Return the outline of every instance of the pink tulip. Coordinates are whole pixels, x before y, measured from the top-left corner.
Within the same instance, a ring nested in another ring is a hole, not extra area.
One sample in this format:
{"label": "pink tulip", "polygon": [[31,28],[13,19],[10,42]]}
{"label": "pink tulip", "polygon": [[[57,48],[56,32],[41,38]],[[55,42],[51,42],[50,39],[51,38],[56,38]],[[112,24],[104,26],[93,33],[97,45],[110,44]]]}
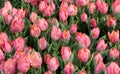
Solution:
{"label": "pink tulip", "polygon": [[88,7],[89,13],[92,14],[93,14],[96,8],[96,7],[95,3],[91,2],[90,2],[87,7]]}
{"label": "pink tulip", "polygon": [[108,27],[115,26],[116,26],[116,18],[112,17],[109,15],[107,16],[107,20],[106,24]]}
{"label": "pink tulip", "polygon": [[52,0],[44,0],[45,2],[49,4],[51,1]]}
{"label": "pink tulip", "polygon": [[83,70],[78,73],[80,74],[86,74],[88,73],[84,70]]}
{"label": "pink tulip", "polygon": [[97,22],[96,22],[95,18],[91,18],[93,19],[90,19],[90,25],[92,28],[97,26]]}
{"label": "pink tulip", "polygon": [[53,73],[49,70],[45,72],[43,73],[45,74],[51,74]]}
{"label": "pink tulip", "polygon": [[102,3],[101,1],[100,12],[102,14],[106,14],[108,10],[108,4],[103,1]]}
{"label": "pink tulip", "polygon": [[98,52],[94,55],[94,59],[96,63],[97,64],[101,62],[103,62],[103,58],[99,52]]}
{"label": "pink tulip", "polygon": [[83,48],[78,51],[78,55],[77,55],[79,60],[82,62],[87,62],[90,56],[90,50],[86,48]]}
{"label": "pink tulip", "polygon": [[62,46],[61,53],[62,59],[66,61],[68,61],[70,58],[72,54],[70,47],[66,46]]}
{"label": "pink tulip", "polygon": [[115,12],[115,14],[120,12],[120,1],[118,0],[114,0],[114,2],[112,4],[112,10],[114,14]]}
{"label": "pink tulip", "polygon": [[41,32],[40,28],[36,25],[30,25],[30,35],[33,37],[39,37],[40,36]]}
{"label": "pink tulip", "polygon": [[48,66],[49,70],[54,71],[56,71],[57,70],[59,66],[59,62],[57,58],[56,57],[52,57],[54,58],[51,58],[48,64]]}
{"label": "pink tulip", "polygon": [[18,52],[17,50],[13,56],[14,60],[18,61],[16,60],[18,60],[20,56],[21,56],[26,52],[24,52],[20,50],[18,50]]}
{"label": "pink tulip", "polygon": [[85,12],[81,14],[81,18],[82,22],[86,22],[88,17],[87,18],[87,14]]}
{"label": "pink tulip", "polygon": [[46,49],[47,45],[47,41],[46,41],[45,37],[41,37],[38,42],[40,50],[41,49],[42,50]]}
{"label": "pink tulip", "polygon": [[17,37],[19,38],[15,39],[13,43],[15,51],[16,50],[23,50],[25,43],[25,41],[23,37]]}
{"label": "pink tulip", "polygon": [[7,25],[9,25],[13,18],[11,15],[5,15],[4,17]]}
{"label": "pink tulip", "polygon": [[62,41],[67,40],[69,41],[71,37],[69,30],[64,30],[62,34],[62,38],[64,40]]}
{"label": "pink tulip", "polygon": [[96,9],[99,10],[101,6],[101,0],[96,0],[95,5],[96,5]]}
{"label": "pink tulip", "polygon": [[116,62],[112,62],[108,65],[107,70],[107,74],[119,74],[120,73],[120,69],[118,64]]}
{"label": "pink tulip", "polygon": [[51,30],[51,38],[55,40],[57,40],[61,39],[62,35],[62,33],[61,29],[55,26],[53,26]]}
{"label": "pink tulip", "polygon": [[0,62],[4,60],[5,58],[3,51],[0,49]]}
{"label": "pink tulip", "polygon": [[58,27],[59,27],[59,23],[57,19],[55,18],[53,18],[52,21],[52,25],[54,25]]}
{"label": "pink tulip", "polygon": [[3,43],[8,42],[8,37],[6,33],[4,32],[0,32],[0,46],[2,46],[2,44],[5,44]]}
{"label": "pink tulip", "polygon": [[33,24],[37,19],[37,13],[36,12],[32,12],[30,15],[30,20]]}
{"label": "pink tulip", "polygon": [[73,66],[72,62],[69,62],[65,65],[64,70],[64,74],[73,74],[74,70],[74,64]]}
{"label": "pink tulip", "polygon": [[6,43],[2,44],[2,49],[4,52],[11,53],[12,51],[12,47],[10,43],[11,42],[4,42]]}
{"label": "pink tulip", "polygon": [[35,68],[39,68],[42,64],[42,58],[39,52],[33,51],[30,55],[30,60],[31,66]]}
{"label": "pink tulip", "polygon": [[70,28],[70,33],[72,34],[77,32],[77,25],[76,24],[72,24]]}
{"label": "pink tulip", "polygon": [[87,47],[89,47],[91,42],[89,37],[84,33],[82,34],[81,32],[77,32],[76,34],[76,38],[75,38],[77,42],[79,42],[82,46],[83,47],[89,48]]}
{"label": "pink tulip", "polygon": [[28,54],[24,54],[18,58],[17,63],[17,68],[19,72],[27,72],[30,68],[30,64],[29,55]]}
{"label": "pink tulip", "polygon": [[39,19],[38,20],[35,24],[39,27],[41,31],[43,31],[47,30],[47,29],[49,25],[47,21],[43,18]]}
{"label": "pink tulip", "polygon": [[27,13],[29,11],[26,9],[22,10],[24,9],[18,9],[16,15],[18,17],[23,19]]}
{"label": "pink tulip", "polygon": [[100,39],[97,44],[96,49],[99,50],[105,51],[105,50],[107,47],[107,43],[104,43],[106,42],[102,39]]}
{"label": "pink tulip", "polygon": [[47,53],[44,57],[44,61],[47,65],[48,64],[51,58],[51,55]]}
{"label": "pink tulip", "polygon": [[52,16],[52,15],[54,11],[51,5],[50,5],[46,6],[46,8],[44,10],[44,15],[48,17],[51,16]]}
{"label": "pink tulip", "polygon": [[45,8],[46,10],[47,5],[48,4],[44,1],[40,1],[39,6],[39,12],[44,12]]}
{"label": "pink tulip", "polygon": [[109,53],[110,57],[115,58],[119,58],[120,52],[119,53],[118,49],[115,48],[111,48]]}
{"label": "pink tulip", "polygon": [[32,52],[32,48],[29,46],[25,46],[24,48],[24,52],[31,53]]}
{"label": "pink tulip", "polygon": [[112,33],[108,32],[108,37],[110,41],[114,43],[119,41],[119,30],[115,31],[110,32]]}
{"label": "pink tulip", "polygon": [[86,6],[89,2],[89,0],[76,0],[76,5],[81,7]]}
{"label": "pink tulip", "polygon": [[106,71],[106,67],[104,63],[103,62],[99,62],[101,63],[98,63],[95,69],[95,74],[98,74],[102,71]]}
{"label": "pink tulip", "polygon": [[77,15],[78,9],[74,4],[70,4],[68,8],[68,13],[70,16],[74,16]]}
{"label": "pink tulip", "polygon": [[37,5],[38,1],[39,0],[30,0],[31,5],[33,6]]}
{"label": "pink tulip", "polygon": [[95,28],[93,28],[91,32],[92,34],[93,39],[97,39],[98,38],[100,33],[100,29],[97,27]]}
{"label": "pink tulip", "polygon": [[12,58],[8,58],[5,62],[3,68],[5,74],[14,74],[15,72],[16,67],[16,63]]}
{"label": "pink tulip", "polygon": [[17,13],[17,9],[15,8],[13,8],[12,11],[12,16],[14,17]]}
{"label": "pink tulip", "polygon": [[18,17],[14,17],[14,18],[11,23],[10,27],[10,31],[14,33],[23,31],[24,29],[24,20],[22,18]]}

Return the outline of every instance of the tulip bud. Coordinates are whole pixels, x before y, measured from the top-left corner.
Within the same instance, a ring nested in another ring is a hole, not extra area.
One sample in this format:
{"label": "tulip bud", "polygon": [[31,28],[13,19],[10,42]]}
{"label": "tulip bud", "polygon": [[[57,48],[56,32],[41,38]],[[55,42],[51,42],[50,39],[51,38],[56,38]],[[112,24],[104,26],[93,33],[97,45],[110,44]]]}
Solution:
{"label": "tulip bud", "polygon": [[8,15],[4,15],[6,16],[4,17],[7,25],[9,25],[11,21],[13,18],[12,16],[7,14]]}
{"label": "tulip bud", "polygon": [[109,15],[108,14],[107,19],[108,19],[106,23],[107,26],[109,27],[116,26],[116,18],[112,17]]}
{"label": "tulip bud", "polygon": [[93,28],[91,32],[92,34],[93,39],[97,39],[98,38],[100,33],[100,29],[97,27],[95,28]]}
{"label": "tulip bud", "polygon": [[37,5],[38,1],[39,0],[30,0],[30,4],[33,6]]}
{"label": "tulip bud", "polygon": [[38,42],[40,50],[41,49],[42,50],[46,49],[47,45],[47,41],[46,41],[45,37],[41,37]]}
{"label": "tulip bud", "polygon": [[68,13],[70,16],[74,16],[77,15],[78,9],[76,6],[77,5],[71,4],[70,4],[68,8]]}
{"label": "tulip bud", "polygon": [[73,74],[74,70],[74,65],[70,62],[69,62],[65,65],[64,69],[64,73],[67,74]]}
{"label": "tulip bud", "polygon": [[120,7],[119,9],[120,5],[120,1],[118,0],[114,0],[114,2],[112,4],[112,10],[114,14],[119,13],[120,11]]}
{"label": "tulip bud", "polygon": [[120,52],[115,48],[111,48],[109,53],[110,57],[115,58],[119,58]]}
{"label": "tulip bud", "polygon": [[93,3],[90,2],[87,7],[88,7],[89,13],[92,14],[93,14],[96,8],[96,7],[95,3],[91,2]]}
{"label": "tulip bud", "polygon": [[62,41],[67,40],[69,41],[71,37],[69,30],[64,30],[62,34],[62,38],[64,40]]}
{"label": "tulip bud", "polygon": [[77,32],[77,25],[76,24],[72,24],[70,28],[70,33],[72,34],[76,32]]}
{"label": "tulip bud", "polygon": [[106,14],[108,10],[108,4],[103,1],[101,2],[100,11],[101,14]]}
{"label": "tulip bud", "polygon": [[8,37],[6,33],[4,32],[0,32],[0,46],[2,46],[2,44],[5,44],[3,43],[8,42]]}
{"label": "tulip bud", "polygon": [[2,44],[2,49],[4,52],[11,53],[12,51],[12,47],[10,43],[8,42],[4,42],[6,43]]}
{"label": "tulip bud", "polygon": [[96,61],[96,65],[97,64],[101,62],[103,62],[103,58],[100,53],[97,52],[94,56],[94,60]]}
{"label": "tulip bud", "polygon": [[43,12],[47,6],[47,3],[44,1],[40,1],[39,6],[39,12]]}
{"label": "tulip bud", "polygon": [[81,18],[82,22],[86,22],[87,18],[88,18],[86,13],[85,12],[81,14]]}
{"label": "tulip bud", "polygon": [[92,28],[97,26],[97,22],[96,22],[95,18],[92,18],[90,21],[90,25]]}
{"label": "tulip bud", "polygon": [[36,12],[32,12],[30,15],[30,20],[33,24],[37,19],[37,13]]}

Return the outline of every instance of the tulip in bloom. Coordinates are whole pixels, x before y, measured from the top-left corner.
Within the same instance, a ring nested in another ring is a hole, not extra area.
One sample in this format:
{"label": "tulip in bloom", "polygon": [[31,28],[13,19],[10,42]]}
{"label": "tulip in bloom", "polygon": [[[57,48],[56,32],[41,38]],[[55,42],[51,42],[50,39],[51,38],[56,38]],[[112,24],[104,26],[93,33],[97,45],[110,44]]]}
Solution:
{"label": "tulip in bloom", "polygon": [[25,41],[23,37],[17,37],[19,38],[15,39],[13,43],[15,51],[16,50],[23,50],[25,43]]}
{"label": "tulip in bloom", "polygon": [[120,52],[115,48],[111,48],[109,53],[110,57],[115,58],[119,58]]}
{"label": "tulip in bloom", "polygon": [[47,53],[44,57],[44,61],[47,65],[48,64],[51,58],[51,55]]}
{"label": "tulip in bloom", "polygon": [[40,28],[36,25],[30,25],[30,35],[33,37],[39,37],[40,36],[41,32]]}
{"label": "tulip in bloom", "polygon": [[76,0],[76,5],[81,7],[86,6],[89,2],[89,0]]}
{"label": "tulip in bloom", "polygon": [[3,51],[0,49],[0,62],[4,60],[5,58]]}
{"label": "tulip in bloom", "polygon": [[5,74],[14,74],[15,72],[16,67],[16,63],[12,58],[8,58],[5,62],[3,66],[3,69]]}
{"label": "tulip in bloom", "polygon": [[4,17],[7,25],[9,25],[11,21],[13,18],[11,15],[5,15],[5,17]]}
{"label": "tulip in bloom", "polygon": [[77,42],[79,42],[82,46],[83,47],[88,48],[89,47],[91,42],[89,37],[84,33],[82,34],[81,32],[77,32],[76,34],[76,38],[75,38]]}
{"label": "tulip in bloom", "polygon": [[18,58],[17,63],[17,68],[19,72],[27,72],[30,68],[30,64],[29,55],[28,54],[24,54]]}
{"label": "tulip in bloom", "polygon": [[97,64],[101,62],[103,62],[103,58],[100,53],[97,52],[94,56],[94,60],[96,61],[96,65]]}
{"label": "tulip in bloom", "polygon": [[47,7],[47,3],[44,1],[40,1],[39,6],[39,12],[44,12],[45,8]]}
{"label": "tulip in bloom", "polygon": [[87,18],[88,18],[86,13],[85,12],[81,14],[81,18],[82,22],[86,22]]}
{"label": "tulip in bloom", "polygon": [[96,5],[96,9],[99,10],[101,5],[101,0],[96,0],[95,5]]}
{"label": "tulip in bloom", "polygon": [[16,17],[22,18],[23,19],[27,13],[28,10],[26,9],[22,10],[24,9],[18,9],[16,15]]}
{"label": "tulip in bloom", "polygon": [[66,61],[68,61],[70,58],[72,54],[70,47],[66,46],[62,46],[61,53],[62,59]]}
{"label": "tulip in bloom", "polygon": [[43,50],[47,47],[47,42],[45,38],[46,37],[41,37],[38,42],[39,46],[40,49]]}
{"label": "tulip in bloom", "polygon": [[95,69],[95,74],[98,74],[102,71],[106,72],[106,66],[103,62],[99,62],[101,63],[98,63]]}
{"label": "tulip in bloom", "polygon": [[49,70],[45,72],[43,73],[45,74],[51,74],[53,73]]}
{"label": "tulip in bloom", "polygon": [[91,32],[92,34],[93,39],[97,39],[98,38],[100,33],[100,29],[97,27],[95,28],[93,28]]}
{"label": "tulip in bloom", "polygon": [[39,0],[30,0],[31,5],[33,6],[37,5],[38,1]]}
{"label": "tulip in bloom", "polygon": [[115,31],[110,32],[112,33],[108,32],[108,37],[110,41],[114,43],[119,41],[119,30]]}
{"label": "tulip in bloom", "polygon": [[112,4],[112,10],[114,14],[119,13],[120,11],[120,1],[118,0],[114,0],[114,2]]}
{"label": "tulip in bloom", "polygon": [[96,8],[96,7],[95,3],[91,2],[87,5],[90,15],[91,14],[93,14]]}
{"label": "tulip in bloom", "polygon": [[108,10],[108,4],[103,1],[101,2],[100,11],[101,14],[106,14]]}
{"label": "tulip in bloom", "polygon": [[109,27],[116,26],[116,18],[112,17],[109,15],[108,14],[107,19],[106,25]]}
{"label": "tulip in bloom", "polygon": [[54,11],[53,10],[52,6],[50,5],[48,5],[44,10],[44,15],[48,17],[52,15]]}
{"label": "tulip in bloom", "polygon": [[24,52],[20,50],[18,50],[18,52],[17,50],[13,56],[14,60],[18,61],[16,60],[18,60],[20,56],[21,56],[26,52]]}
{"label": "tulip in bloom", "polygon": [[78,73],[80,74],[86,74],[88,73],[84,70],[83,70]]}
{"label": "tulip in bloom", "polygon": [[96,22],[95,18],[92,18],[90,21],[90,25],[92,28],[97,26],[97,22]]}
{"label": "tulip in bloom", "polygon": [[76,6],[74,4],[70,4],[68,8],[68,13],[70,16],[74,16],[77,15],[78,10]]}
{"label": "tulip in bloom", "polygon": [[30,55],[30,60],[31,66],[35,68],[39,68],[42,64],[42,58],[39,52],[33,51]]}
{"label": "tulip in bloom", "polygon": [[0,32],[0,46],[2,46],[2,44],[5,44],[3,43],[8,42],[8,37],[6,33],[4,32]]}
{"label": "tulip in bloom", "polygon": [[102,51],[106,51],[105,50],[107,47],[107,43],[104,43],[106,42],[102,39],[100,40],[99,40],[97,45],[96,48],[97,50],[101,49]]}
{"label": "tulip in bloom", "polygon": [[61,29],[55,26],[53,26],[51,30],[51,38],[55,40],[57,40],[61,39],[62,35],[62,33]]}
{"label": "tulip in bloom", "polygon": [[74,64],[73,66],[72,62],[69,62],[65,65],[64,70],[64,74],[73,74],[74,70]]}
{"label": "tulip in bloom", "polygon": [[36,12],[32,12],[30,15],[30,20],[33,24],[37,19],[37,13]]}
{"label": "tulip in bloom", "polygon": [[78,53],[78,59],[82,62],[87,62],[90,56],[90,50],[86,48],[83,48],[79,50]]}
{"label": "tulip in bloom", "polygon": [[2,49],[4,52],[11,53],[12,51],[12,47],[10,43],[11,42],[4,42],[6,43],[2,44]]}
{"label": "tulip in bloom", "polygon": [[72,24],[70,28],[70,33],[72,34],[77,32],[77,25],[76,24]]}
{"label": "tulip in bloom", "polygon": [[120,73],[120,69],[118,64],[116,62],[112,62],[108,65],[107,70],[107,74],[119,74]]}
{"label": "tulip in bloom", "polygon": [[69,41],[71,37],[69,30],[64,30],[62,34],[62,37],[63,41],[67,39]]}
{"label": "tulip in bloom", "polygon": [[49,70],[54,71],[56,71],[57,70],[59,66],[59,62],[57,58],[56,57],[52,57],[49,62],[48,65]]}

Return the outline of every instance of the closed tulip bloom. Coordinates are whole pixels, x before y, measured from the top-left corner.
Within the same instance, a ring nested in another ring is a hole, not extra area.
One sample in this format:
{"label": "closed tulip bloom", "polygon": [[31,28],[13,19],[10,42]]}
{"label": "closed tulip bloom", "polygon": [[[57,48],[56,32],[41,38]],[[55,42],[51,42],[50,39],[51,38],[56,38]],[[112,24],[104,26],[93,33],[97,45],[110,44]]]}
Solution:
{"label": "closed tulip bloom", "polygon": [[90,56],[90,50],[86,48],[83,48],[78,51],[78,55],[77,55],[79,60],[82,62],[87,62]]}
{"label": "closed tulip bloom", "polygon": [[20,50],[19,50],[15,52],[13,56],[14,60],[18,61],[16,60],[18,60],[20,56],[21,56],[26,52],[24,52]]}
{"label": "closed tulip bloom", "polygon": [[62,38],[64,40],[62,41],[67,40],[69,41],[71,37],[69,30],[64,30],[62,34]]}
{"label": "closed tulip bloom", "polygon": [[76,0],[76,5],[81,7],[86,6],[89,2],[89,0]]}
{"label": "closed tulip bloom", "polygon": [[73,66],[72,62],[69,62],[65,65],[64,70],[64,74],[73,74],[74,72],[74,64]]}
{"label": "closed tulip bloom", "polygon": [[5,15],[5,17],[4,17],[7,25],[9,25],[11,21],[13,18],[11,15]]}
{"label": "closed tulip bloom", "polygon": [[86,13],[85,12],[81,14],[81,18],[82,22],[86,22],[88,17]]}
{"label": "closed tulip bloom", "polygon": [[0,62],[4,60],[5,58],[3,51],[0,49]]}
{"label": "closed tulip bloom", "polygon": [[106,66],[103,62],[99,62],[101,63],[98,63],[95,69],[95,74],[99,74],[102,70],[103,71],[105,72],[106,70]]}
{"label": "closed tulip bloom", "polygon": [[35,24],[39,27],[41,31],[43,31],[47,30],[47,29],[49,25],[47,21],[43,18],[39,19],[38,20]]}
{"label": "closed tulip bloom", "polygon": [[70,28],[70,33],[72,34],[77,32],[77,25],[76,24],[72,24]]}
{"label": "closed tulip bloom", "polygon": [[24,54],[18,58],[17,63],[17,68],[19,72],[27,72],[30,68],[30,64],[29,55],[28,54]]}
{"label": "closed tulip bloom", "polygon": [[10,27],[10,31],[14,33],[23,31],[24,29],[24,20],[22,18],[18,17],[14,17],[14,18],[11,23]]}
{"label": "closed tulip bloom", "polygon": [[107,43],[104,43],[106,42],[102,39],[100,40],[99,40],[97,44],[96,49],[99,50],[105,51],[105,50],[107,47]]}
{"label": "closed tulip bloom", "polygon": [[109,15],[108,14],[107,19],[106,25],[109,27],[116,26],[116,18],[112,17]]}
{"label": "closed tulip bloom", "polygon": [[119,58],[120,52],[115,48],[111,48],[109,53],[110,57],[115,58]]}
{"label": "closed tulip bloom", "polygon": [[22,10],[24,9],[18,9],[16,15],[16,17],[22,18],[23,19],[27,13],[29,11],[26,9]]}
{"label": "closed tulip bloom", "polygon": [[61,53],[62,59],[66,61],[68,61],[70,58],[72,54],[70,47],[66,46],[62,46]]}
{"label": "closed tulip bloom", "polygon": [[77,42],[79,42],[82,46],[83,47],[88,48],[89,47],[91,42],[89,37],[87,37],[89,36],[84,33],[82,34],[81,32],[77,32],[76,34],[76,38],[75,38]]}
{"label": "closed tulip bloom", "polygon": [[93,39],[97,39],[98,38],[100,33],[100,29],[97,27],[95,28],[93,28],[91,32],[92,34]]}
{"label": "closed tulip bloom", "polygon": [[2,49],[4,52],[11,53],[12,51],[12,47],[10,43],[11,42],[4,42],[6,43],[2,44]]}
{"label": "closed tulip bloom", "polygon": [[108,37],[110,41],[114,43],[119,41],[119,30],[115,31],[110,32],[112,33],[108,32]]}
{"label": "closed tulip bloom", "polygon": [[78,73],[80,74],[86,74],[88,73],[84,70],[83,70]]}
{"label": "closed tulip bloom", "polygon": [[55,40],[57,40],[61,39],[62,35],[62,33],[61,29],[55,26],[53,26],[51,30],[51,38]]}
{"label": "closed tulip bloom", "polygon": [[33,6],[37,5],[38,1],[39,0],[30,0],[30,4]]}
{"label": "closed tulip bloom", "polygon": [[30,35],[33,37],[39,37],[41,33],[41,31],[39,27],[35,25],[30,25]]}
{"label": "closed tulip bloom", "polygon": [[57,70],[59,66],[59,62],[57,58],[56,57],[52,57],[49,62],[48,65],[49,70],[54,71],[56,71]]}
{"label": "closed tulip bloom", "polygon": [[5,44],[3,43],[8,42],[8,37],[6,33],[4,32],[0,32],[0,46],[2,46],[2,44]]}
{"label": "closed tulip bloom", "polygon": [[44,10],[44,15],[48,17],[51,16],[52,16],[52,15],[54,11],[52,7],[53,6],[48,5]]}
{"label": "closed tulip bloom", "polygon": [[40,50],[42,50],[46,49],[47,45],[47,41],[46,41],[45,37],[41,37],[38,42]]}
{"label": "closed tulip bloom", "polygon": [[96,0],[95,5],[96,5],[96,9],[99,10],[101,5],[101,0]]}
{"label": "closed tulip bloom", "polygon": [[16,67],[16,63],[12,58],[8,58],[5,62],[3,68],[5,74],[14,74],[15,72]]}
{"label": "closed tulip bloom", "polygon": [[98,52],[94,55],[94,59],[96,63],[97,64],[101,62],[103,62],[103,58],[99,52]]}
{"label": "closed tulip bloom", "polygon": [[44,12],[45,8],[46,10],[47,5],[48,4],[44,1],[40,1],[39,6],[39,12]]}
{"label": "closed tulip bloom", "polygon": [[120,11],[120,1],[118,0],[114,0],[114,2],[112,4],[112,10],[114,14],[119,13]]}
{"label": "closed tulip bloom", "polygon": [[33,24],[37,19],[37,13],[36,12],[32,12],[30,15],[30,20]]}
{"label": "closed tulip bloom", "polygon": [[23,37],[17,37],[19,38],[15,39],[13,43],[15,51],[16,50],[23,50],[25,43],[25,41]]}
{"label": "closed tulip bloom", "polygon": [[78,9],[74,4],[70,4],[68,8],[68,13],[70,16],[74,16],[77,15]]}
{"label": "closed tulip bloom", "polygon": [[49,70],[45,72],[43,73],[45,74],[51,74],[53,73]]}
{"label": "closed tulip bloom", "polygon": [[107,70],[107,74],[119,74],[120,72],[120,67],[119,66],[116,62],[112,62],[108,65]]}
{"label": "closed tulip bloom", "polygon": [[33,51],[30,55],[30,62],[32,67],[37,68],[41,67],[42,63],[42,58],[39,52]]}
{"label": "closed tulip bloom", "polygon": [[93,14],[96,8],[96,7],[95,3],[91,2],[87,5],[90,15],[91,14]]}
{"label": "closed tulip bloom", "polygon": [[103,1],[102,3],[101,1],[100,12],[102,14],[106,14],[108,10],[108,4]]}
{"label": "closed tulip bloom", "polygon": [[97,22],[96,22],[95,18],[91,18],[93,19],[90,19],[90,25],[92,28],[97,26]]}
{"label": "closed tulip bloom", "polygon": [[47,65],[48,64],[51,58],[51,55],[47,53],[44,57],[44,61]]}

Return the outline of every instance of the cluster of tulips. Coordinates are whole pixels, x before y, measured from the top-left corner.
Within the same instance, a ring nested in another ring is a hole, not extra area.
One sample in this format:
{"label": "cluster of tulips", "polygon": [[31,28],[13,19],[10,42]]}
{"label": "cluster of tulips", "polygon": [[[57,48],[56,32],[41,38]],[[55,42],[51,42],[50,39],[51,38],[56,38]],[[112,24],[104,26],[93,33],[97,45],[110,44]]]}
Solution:
{"label": "cluster of tulips", "polygon": [[120,0],[14,0],[1,0],[0,11],[0,73],[5,74],[120,74],[120,39],[119,35],[120,31]]}

